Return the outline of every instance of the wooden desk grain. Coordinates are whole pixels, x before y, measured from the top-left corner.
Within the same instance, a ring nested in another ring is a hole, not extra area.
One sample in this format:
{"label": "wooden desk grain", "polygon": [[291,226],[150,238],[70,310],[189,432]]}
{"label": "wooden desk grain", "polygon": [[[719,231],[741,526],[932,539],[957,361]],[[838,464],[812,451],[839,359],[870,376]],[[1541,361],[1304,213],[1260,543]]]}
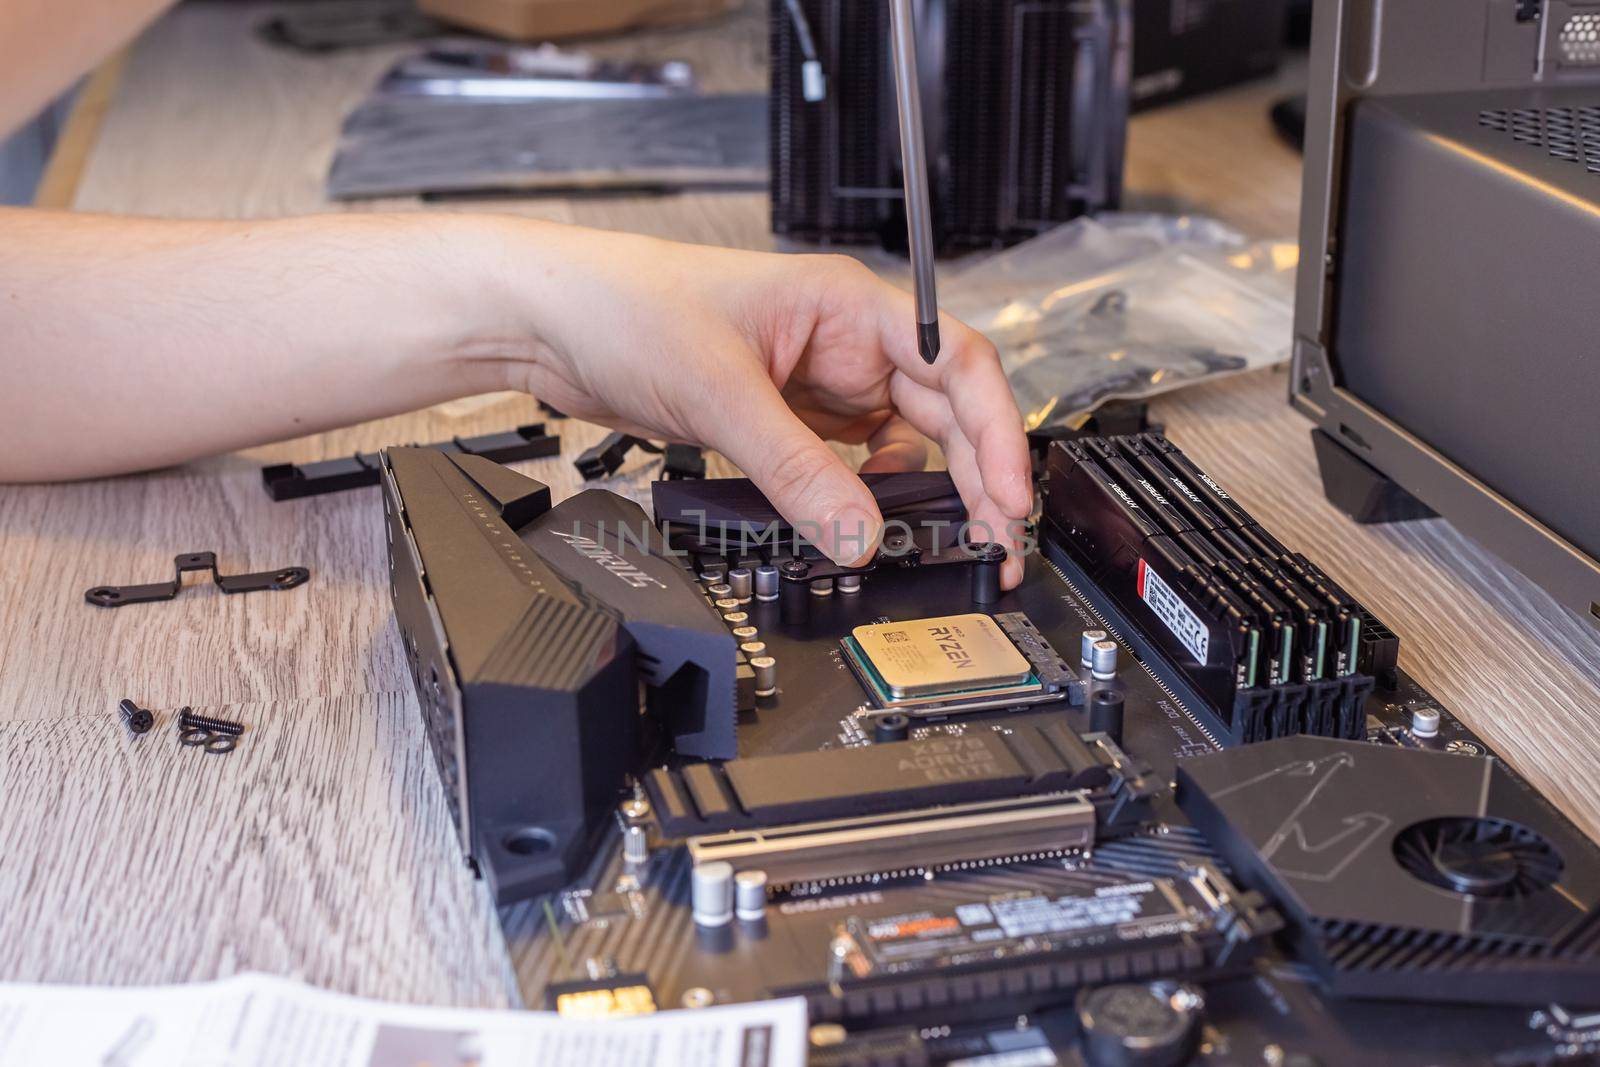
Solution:
{"label": "wooden desk grain", "polygon": [[[527,932],[514,923],[509,934],[461,864],[390,617],[376,490],[274,505],[259,488],[259,465],[500,429],[540,418],[531,399],[511,396],[483,405],[454,405],[136,477],[0,493],[0,979],[126,983],[199,979],[259,967],[351,993],[457,1005],[515,1004]],[[1600,830],[1600,634],[1437,520],[1387,528],[1355,528],[1322,500],[1305,423],[1286,406],[1282,373],[1263,372],[1189,390],[1157,405],[1172,434],[1287,542],[1313,556],[1403,636],[1403,664],[1594,835]],[[267,4],[183,7],[136,46],[79,185],[77,208],[161,215],[255,217],[328,209],[320,191],[339,121],[396,52],[390,48],[320,60],[271,51],[247,34]],[[1130,205],[1210,213],[1259,236],[1292,234],[1298,204],[1298,158],[1274,140],[1264,114],[1275,87],[1253,86],[1136,119],[1129,144]],[[492,208],[739,247],[771,247],[763,196],[710,194],[627,200],[495,202]],[[103,611],[81,601],[89,585],[164,579],[176,552],[213,548],[227,572],[306,564],[315,578],[296,591],[225,597],[210,587],[188,588],[176,602]],[[716,25],[602,46],[607,53],[688,57],[713,89],[752,89],[762,84],[763,4]],[[167,716],[181,703],[234,715],[252,724],[236,754],[213,758],[175,745]],[[596,427],[560,422],[567,457],[519,465],[563,496],[578,487],[568,459],[602,434]],[[126,695],[163,711],[157,732],[133,742],[114,723],[114,704]],[[659,461],[636,455],[610,486],[641,496]]]}

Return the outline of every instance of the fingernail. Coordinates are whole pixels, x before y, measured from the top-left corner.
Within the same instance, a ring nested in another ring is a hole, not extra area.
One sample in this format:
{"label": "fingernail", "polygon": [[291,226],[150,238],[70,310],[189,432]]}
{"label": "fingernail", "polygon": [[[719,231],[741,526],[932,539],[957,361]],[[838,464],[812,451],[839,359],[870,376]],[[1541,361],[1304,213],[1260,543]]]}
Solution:
{"label": "fingernail", "polygon": [[875,548],[879,533],[877,520],[869,513],[859,508],[846,508],[824,524],[820,548],[835,562],[841,565],[851,565],[869,555]]}

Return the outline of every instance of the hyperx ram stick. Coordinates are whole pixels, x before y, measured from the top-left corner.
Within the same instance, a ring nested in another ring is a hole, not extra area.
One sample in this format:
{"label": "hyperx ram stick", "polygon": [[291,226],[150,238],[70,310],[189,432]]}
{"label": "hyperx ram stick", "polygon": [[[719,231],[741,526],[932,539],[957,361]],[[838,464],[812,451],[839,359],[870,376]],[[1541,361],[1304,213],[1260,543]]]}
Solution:
{"label": "hyperx ram stick", "polygon": [[1059,442],[1050,452],[1045,517],[1075,559],[1203,696],[1225,732],[1244,741],[1301,732],[1355,737],[1362,727],[1360,703],[1373,681],[1355,671],[1362,610],[1317,568],[1285,548],[1248,515],[1218,483],[1158,434]]}

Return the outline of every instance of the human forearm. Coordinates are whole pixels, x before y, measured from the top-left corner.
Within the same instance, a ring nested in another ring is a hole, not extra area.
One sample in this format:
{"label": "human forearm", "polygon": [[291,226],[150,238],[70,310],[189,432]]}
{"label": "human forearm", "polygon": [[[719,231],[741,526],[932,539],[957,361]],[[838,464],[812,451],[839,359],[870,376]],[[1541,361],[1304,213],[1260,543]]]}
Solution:
{"label": "human forearm", "polygon": [[15,130],[69,86],[131,38],[174,0],[5,0],[0,3],[0,140]]}
{"label": "human forearm", "polygon": [[[1018,413],[992,344],[951,318],[940,321],[945,350],[933,367],[919,357],[910,297],[845,257],[774,255],[701,247],[512,218],[433,214],[336,216],[277,222],[189,223],[0,211],[0,480],[84,477],[154,466],[415,408],[455,396],[503,388],[524,388],[570,413],[648,437],[709,444],[741,467],[795,526],[841,563],[866,557],[877,539],[882,517],[864,484],[819,437],[869,446],[872,471],[921,467],[928,435],[938,441],[981,540],[1010,541],[1032,502],[1028,454]],[[1020,559],[1004,570],[1008,584],[1020,577]]]}
{"label": "human forearm", "polygon": [[505,361],[529,356],[539,343],[501,290],[500,229],[538,225],[446,215],[354,215],[268,222],[171,222],[14,211],[0,216],[0,480],[54,480],[143,469],[403,411],[503,386]]}

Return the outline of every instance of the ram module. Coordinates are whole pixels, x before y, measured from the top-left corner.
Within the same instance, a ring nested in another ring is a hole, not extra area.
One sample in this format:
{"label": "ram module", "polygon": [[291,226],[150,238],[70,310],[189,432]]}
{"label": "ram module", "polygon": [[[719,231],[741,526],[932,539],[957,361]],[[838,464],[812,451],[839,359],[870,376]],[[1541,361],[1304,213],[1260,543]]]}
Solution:
{"label": "ram module", "polygon": [[1341,677],[1355,673],[1358,669],[1359,652],[1363,630],[1361,606],[1318,567],[1302,555],[1291,553],[1278,562],[1296,577],[1303,586],[1313,591],[1329,608],[1331,629],[1339,636],[1334,643],[1330,676]]}
{"label": "ram module", "polygon": [[[1326,641],[1326,623],[1306,599],[1278,576],[1248,564],[1253,557],[1217,545],[1179,510],[1150,477],[1122,456],[1117,447],[1121,439],[1085,440],[1085,448],[1146,510],[1161,527],[1222,582],[1256,608],[1262,617],[1267,667],[1266,685],[1282,685],[1297,681],[1312,681],[1320,677],[1320,657],[1315,653]],[[1302,650],[1297,661],[1296,648]]]}
{"label": "ram module", "polygon": [[1256,548],[1259,553],[1272,559],[1287,551],[1268,532],[1214,480],[1161,434],[1149,433],[1140,437],[1185,484],[1228,524],[1229,528]]}
{"label": "ram module", "polygon": [[1064,532],[1097,581],[1131,610],[1154,623],[1150,630],[1174,659],[1183,664],[1195,685],[1221,706],[1231,706],[1236,690],[1253,688],[1265,681],[1261,663],[1270,623],[1257,610],[1169,537],[1132,494],[1075,441],[1051,449],[1050,477],[1067,491],[1049,494],[1048,520]]}
{"label": "ram module", "polygon": [[[1379,658],[1367,634],[1380,624],[1304,556],[1289,551],[1211,477],[1158,434],[1144,434],[1056,443],[1050,449],[1044,513],[1048,540],[1068,554],[1120,613],[1121,624],[1135,628],[1167,668],[1178,671],[1227,736],[1241,743],[1304,732],[1352,738],[1362,735],[1364,702],[1374,683],[1366,664]],[[1225,644],[1219,657],[1209,641],[1236,621],[1246,639]]]}
{"label": "ram module", "polygon": [[1258,560],[1271,565],[1280,580],[1296,591],[1297,597],[1315,605],[1321,617],[1318,632],[1311,638],[1322,653],[1314,657],[1315,665],[1306,669],[1310,677],[1344,677],[1356,672],[1362,629],[1360,605],[1306,558],[1285,548],[1209,476],[1160,434],[1143,434],[1118,440],[1147,474],[1173,489],[1168,498],[1198,526],[1203,527],[1218,544],[1227,546],[1241,561]]}

